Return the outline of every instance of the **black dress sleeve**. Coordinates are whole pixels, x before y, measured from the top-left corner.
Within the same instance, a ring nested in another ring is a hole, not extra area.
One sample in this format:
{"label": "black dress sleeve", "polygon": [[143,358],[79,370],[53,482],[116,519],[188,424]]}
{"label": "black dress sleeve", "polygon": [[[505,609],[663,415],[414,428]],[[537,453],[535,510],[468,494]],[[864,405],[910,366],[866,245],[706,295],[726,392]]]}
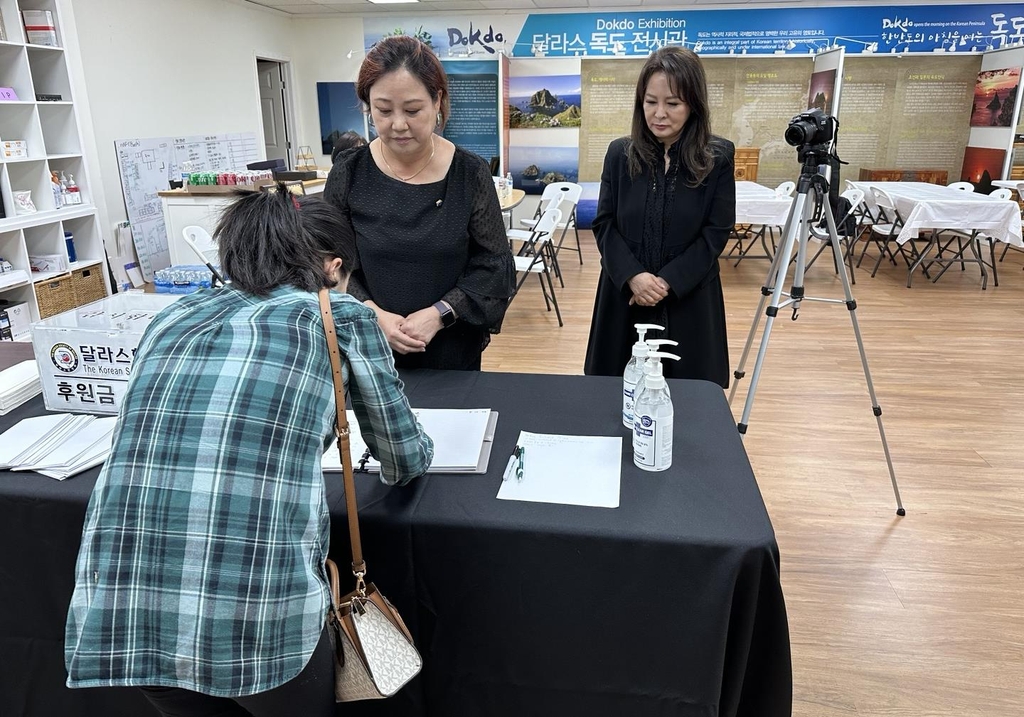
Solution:
{"label": "black dress sleeve", "polygon": [[666,264],[657,274],[669,284],[676,297],[681,298],[695,290],[714,268],[726,244],[735,222],[735,209],[734,144],[726,140],[717,140],[715,147],[715,164],[707,180],[709,190],[712,194],[709,211],[700,231],[700,236],[684,251]]}
{"label": "black dress sleeve", "polygon": [[514,262],[501,213],[500,206],[488,168],[481,158],[457,149],[455,158],[466,163],[467,199],[472,206],[468,232],[468,260],[464,271],[454,287],[444,294],[443,300],[449,303],[461,321],[498,333],[514,287]]}
{"label": "black dress sleeve", "polygon": [[[341,211],[346,221],[351,224],[351,214],[348,201],[348,196],[351,185],[354,169],[359,158],[364,151],[368,154],[368,147],[351,148],[343,152],[337,157],[326,182],[323,194],[323,199]],[[371,298],[362,279],[362,273],[359,269],[350,274],[347,293],[364,303]]]}
{"label": "black dress sleeve", "polygon": [[627,244],[625,239],[618,228],[619,204],[625,194],[623,183],[629,181],[626,163],[626,138],[620,138],[610,144],[604,161],[597,211],[591,226],[602,258],[602,265],[606,273],[616,287],[621,291],[632,277],[645,271],[641,263]]}

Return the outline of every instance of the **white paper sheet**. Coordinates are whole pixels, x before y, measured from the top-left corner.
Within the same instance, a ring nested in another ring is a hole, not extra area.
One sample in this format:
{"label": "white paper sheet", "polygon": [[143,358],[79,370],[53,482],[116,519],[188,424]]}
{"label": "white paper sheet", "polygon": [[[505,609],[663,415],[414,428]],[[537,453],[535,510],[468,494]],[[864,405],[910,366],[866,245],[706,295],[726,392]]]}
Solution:
{"label": "white paper sheet", "polygon": [[31,445],[26,445],[25,449],[12,460],[12,470],[22,465],[30,465],[36,463],[54,450],[66,440],[84,428],[90,423],[96,420],[94,416],[84,415],[58,414],[65,416],[65,420],[59,423],[46,434],[40,437]]}
{"label": "white paper sheet", "polygon": [[16,458],[70,418],[70,414],[49,414],[22,420],[0,435],[0,468],[7,468],[14,464]]}
{"label": "white paper sheet", "polygon": [[[610,508],[617,508],[619,504],[621,469],[622,437],[573,436],[531,433],[522,431],[516,445],[525,448],[523,478],[520,482],[514,475],[500,485],[497,499]],[[505,457],[501,456],[500,464],[505,465]]]}
{"label": "white paper sheet", "polygon": [[[488,409],[413,409],[424,431],[434,441],[434,458],[429,472],[478,472],[479,466],[492,412]],[[354,466],[359,469],[359,462],[366,450],[366,445],[362,438],[360,428],[353,411],[347,411],[351,432],[351,450]],[[336,447],[332,444],[322,457],[322,469],[327,472],[342,472],[342,467]],[[376,459],[370,458],[366,464],[366,470],[377,473],[381,467]]]}
{"label": "white paper sheet", "polygon": [[83,457],[95,454],[99,448],[109,453],[113,431],[118,417],[114,416],[94,420],[69,436],[46,455],[30,465],[24,464],[13,470],[37,470],[46,469],[61,471],[75,466]]}

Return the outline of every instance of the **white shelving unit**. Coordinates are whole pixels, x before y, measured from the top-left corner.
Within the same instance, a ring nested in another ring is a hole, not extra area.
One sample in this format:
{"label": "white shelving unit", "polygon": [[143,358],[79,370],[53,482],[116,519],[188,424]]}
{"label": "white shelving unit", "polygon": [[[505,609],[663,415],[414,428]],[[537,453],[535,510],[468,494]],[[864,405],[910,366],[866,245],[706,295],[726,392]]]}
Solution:
{"label": "white shelving unit", "polygon": [[[0,101],[0,140],[25,140],[28,145],[28,158],[6,160],[0,155],[0,184],[4,213],[0,221],[0,257],[29,274],[31,280],[8,286],[0,275],[0,300],[26,301],[34,321],[41,318],[35,290],[36,283],[50,281],[65,273],[31,273],[28,255],[55,254],[68,255],[64,237],[65,231],[73,234],[77,261],[69,264],[69,271],[100,265],[108,294],[110,289],[101,228],[90,189],[92,179],[83,149],[83,142],[62,35],[59,0],[0,0],[0,12],[7,41],[0,41],[0,87],[12,88],[18,96],[18,101]],[[21,16],[21,10],[47,10],[52,13],[57,30],[58,47],[28,44]],[[80,189],[83,204],[60,208],[56,207],[52,190],[51,171],[73,175]],[[30,190],[37,212],[33,214],[17,214],[13,192]],[[36,93],[62,96],[59,102],[36,102]]]}

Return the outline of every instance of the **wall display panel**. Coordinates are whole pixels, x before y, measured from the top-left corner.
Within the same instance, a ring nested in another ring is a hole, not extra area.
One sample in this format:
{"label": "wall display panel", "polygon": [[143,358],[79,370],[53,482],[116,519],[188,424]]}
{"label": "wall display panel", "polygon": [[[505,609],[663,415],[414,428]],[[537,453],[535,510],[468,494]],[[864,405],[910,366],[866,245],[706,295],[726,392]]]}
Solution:
{"label": "wall display panel", "polygon": [[366,116],[356,94],[354,82],[316,82],[317,90],[320,125],[321,152],[325,155],[331,155],[336,141],[345,132],[354,131],[363,136],[368,137]]}
{"label": "wall display panel", "polygon": [[818,109],[827,114],[833,114],[837,73],[835,69],[814,72],[811,76],[811,82],[807,105],[808,109]]}
{"label": "wall display panel", "polygon": [[781,182],[794,179],[800,169],[795,149],[785,142],[784,133],[791,119],[806,110],[813,66],[812,58],[769,58],[713,59],[703,62],[707,71],[712,131],[734,142],[737,147],[760,147],[758,182],[767,186],[775,186]]}
{"label": "wall display panel", "polygon": [[1021,73],[1021,67],[1009,67],[995,70],[984,70],[979,73],[975,84],[972,111],[970,121],[970,127],[1009,127],[1013,125],[1013,118]]}
{"label": "wall display panel", "polygon": [[513,175],[514,186],[522,189],[528,194],[542,194],[546,185],[557,182],[578,182],[578,151],[576,147],[568,146],[555,147],[549,146],[521,146],[516,146],[510,157],[510,170]]}
{"label": "wall display panel", "polygon": [[[713,132],[732,141],[739,147],[760,147],[759,179],[761,183],[774,185],[792,178],[799,170],[795,150],[784,141],[784,132],[791,118],[806,110],[812,66],[811,58],[711,58],[704,61],[708,79],[709,107]],[[584,60],[581,67],[584,119],[580,134],[580,173],[582,181],[598,181],[609,142],[629,133],[635,95],[636,79],[643,64],[643,60]]]}
{"label": "wall display panel", "polygon": [[580,180],[586,182],[599,182],[606,152],[610,143],[618,138],[629,134],[635,96],[636,81],[644,60],[582,60],[581,65],[581,91],[583,118],[579,136],[579,154]]}
{"label": "wall display panel", "polygon": [[548,75],[518,76],[510,78],[509,105],[510,127],[516,129],[572,128],[581,126],[581,94],[579,73],[570,75]]}
{"label": "wall display panel", "polygon": [[445,137],[463,149],[477,154],[489,162],[494,157],[500,157],[500,124],[499,115],[500,91],[498,62],[494,60],[442,60],[448,78],[451,106],[449,119],[443,133]]}
{"label": "wall display panel", "polygon": [[976,55],[938,55],[933,57],[847,57],[845,61],[842,106],[839,114],[840,124],[839,154],[849,165],[842,168],[844,178],[856,178],[861,168],[914,169],[946,170],[949,177],[960,177],[964,150],[967,144],[974,88],[982,58]]}
{"label": "wall display panel", "polygon": [[970,146],[965,149],[962,167],[959,177],[959,181],[968,181],[987,192],[992,190],[992,180],[1000,178],[1007,153],[1005,149],[1000,149]]}

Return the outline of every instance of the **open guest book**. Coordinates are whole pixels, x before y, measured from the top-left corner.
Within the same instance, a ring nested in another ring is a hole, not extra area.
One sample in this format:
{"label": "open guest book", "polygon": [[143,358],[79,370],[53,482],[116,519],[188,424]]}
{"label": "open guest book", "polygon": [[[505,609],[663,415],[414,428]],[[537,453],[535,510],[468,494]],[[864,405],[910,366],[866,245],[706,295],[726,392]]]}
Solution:
{"label": "open guest book", "polygon": [[[428,473],[457,473],[486,474],[498,417],[498,413],[489,409],[414,409],[414,413],[426,433],[434,441],[434,458]],[[356,471],[380,472],[380,465],[376,458],[370,456],[354,413],[351,409],[347,413],[351,431],[350,436],[353,467]],[[333,442],[322,458],[322,471],[327,472],[342,472],[341,460],[336,446]]]}

